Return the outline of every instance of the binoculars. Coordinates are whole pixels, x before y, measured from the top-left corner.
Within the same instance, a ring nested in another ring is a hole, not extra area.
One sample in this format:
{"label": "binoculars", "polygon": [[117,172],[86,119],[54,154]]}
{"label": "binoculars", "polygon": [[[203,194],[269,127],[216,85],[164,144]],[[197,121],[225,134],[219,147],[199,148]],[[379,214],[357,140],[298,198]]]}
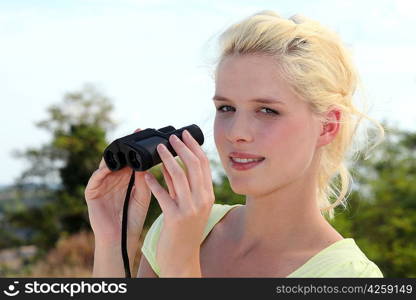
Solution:
{"label": "binoculars", "polygon": [[108,168],[112,171],[117,171],[128,165],[136,171],[145,171],[160,163],[161,159],[157,151],[157,145],[161,143],[164,144],[174,157],[178,155],[177,154],[169,142],[169,137],[173,134],[182,140],[182,132],[186,129],[201,146],[204,141],[204,137],[200,128],[197,125],[193,124],[176,130],[173,126],[164,127],[159,129],[149,128],[126,136],[115,140],[105,149],[103,156]]}

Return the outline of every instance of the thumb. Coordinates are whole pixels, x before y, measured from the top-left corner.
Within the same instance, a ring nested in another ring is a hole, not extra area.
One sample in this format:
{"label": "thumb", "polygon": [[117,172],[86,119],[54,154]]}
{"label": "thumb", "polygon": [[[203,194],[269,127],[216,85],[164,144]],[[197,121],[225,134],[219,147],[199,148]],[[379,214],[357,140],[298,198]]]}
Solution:
{"label": "thumb", "polygon": [[140,172],[135,172],[135,177],[134,188],[133,193],[134,191],[134,198],[140,203],[137,203],[145,209],[147,209],[149,205],[151,197],[151,191],[145,181],[144,176],[147,172],[139,171]]}

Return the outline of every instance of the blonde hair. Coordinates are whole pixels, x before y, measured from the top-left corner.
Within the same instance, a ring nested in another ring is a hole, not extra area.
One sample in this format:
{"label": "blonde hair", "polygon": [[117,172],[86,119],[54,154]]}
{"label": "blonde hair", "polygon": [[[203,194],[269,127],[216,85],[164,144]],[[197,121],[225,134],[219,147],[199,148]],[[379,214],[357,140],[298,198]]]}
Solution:
{"label": "blonde hair", "polygon": [[[352,183],[352,177],[347,167],[347,158],[349,151],[358,158],[360,149],[354,149],[354,136],[363,117],[375,124],[378,130],[379,141],[373,145],[373,149],[384,139],[384,129],[380,123],[359,110],[353,103],[353,96],[360,82],[357,70],[354,65],[350,54],[336,33],[324,27],[320,23],[300,15],[293,16],[288,19],[284,19],[274,12],[266,10],[255,14],[231,26],[220,35],[219,42],[219,56],[216,62],[217,68],[222,59],[228,56],[252,54],[269,55],[275,58],[283,77],[297,96],[308,104],[312,111],[321,121],[325,122],[325,113],[334,108],[341,109],[340,129],[332,142],[323,147],[319,169],[317,192],[318,204],[322,214],[334,219],[334,208],[341,205],[346,209],[346,202]],[[367,135],[364,142],[368,142]],[[331,203],[331,198],[336,199]]]}

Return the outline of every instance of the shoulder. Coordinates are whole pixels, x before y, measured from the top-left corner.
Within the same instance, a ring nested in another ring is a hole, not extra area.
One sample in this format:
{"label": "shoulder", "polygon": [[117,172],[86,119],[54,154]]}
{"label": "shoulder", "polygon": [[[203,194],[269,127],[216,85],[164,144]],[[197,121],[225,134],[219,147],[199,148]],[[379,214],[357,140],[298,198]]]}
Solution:
{"label": "shoulder", "polygon": [[382,273],[378,266],[366,256],[366,255],[360,248],[356,243],[354,239],[350,238],[345,239],[345,244],[344,242],[345,250],[340,251],[341,256],[344,252],[345,258],[341,260],[337,266],[337,273],[344,276],[339,277],[383,277]]}
{"label": "shoulder", "polygon": [[160,270],[156,262],[156,254],[157,244],[160,234],[163,222],[163,213],[156,218],[147,232],[141,248],[142,255],[144,255],[155,273],[158,275],[160,274]]}
{"label": "shoulder", "polygon": [[[156,254],[158,242],[163,224],[163,213],[161,213],[152,224],[148,231],[146,235],[141,249],[142,253],[147,259],[156,274],[160,275],[160,270],[157,264],[156,258]],[[203,237],[204,240],[210,231],[221,218],[232,208],[241,204],[232,205],[224,204],[213,204],[209,218],[207,222]]]}
{"label": "shoulder", "polygon": [[340,278],[345,277],[357,278],[362,277],[384,277],[379,267],[364,254],[352,238],[347,238],[331,245],[313,257],[300,268],[291,274],[290,277],[336,277]]}
{"label": "shoulder", "polygon": [[373,277],[382,278],[384,277],[380,269],[375,263],[370,260],[360,259],[362,260],[355,260],[347,261],[342,264],[338,266],[338,270],[337,274],[342,275],[338,277]]}
{"label": "shoulder", "polygon": [[317,277],[323,277],[354,278],[373,277],[378,278],[382,278],[384,277],[380,269],[375,263],[370,260],[366,259],[343,259],[343,260],[323,268]]}

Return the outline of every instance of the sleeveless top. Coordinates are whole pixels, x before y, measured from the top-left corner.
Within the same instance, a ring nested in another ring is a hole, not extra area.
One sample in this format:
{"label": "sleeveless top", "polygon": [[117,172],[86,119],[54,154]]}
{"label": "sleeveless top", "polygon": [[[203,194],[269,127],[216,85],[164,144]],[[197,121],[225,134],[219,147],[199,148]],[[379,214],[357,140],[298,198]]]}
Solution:
{"label": "sleeveless top", "polygon": [[[345,238],[328,246],[310,258],[307,262],[286,277],[306,277],[310,278],[323,277],[383,277],[382,273],[376,264],[367,258],[352,238]],[[156,260],[156,251],[161,229],[163,224],[163,213],[161,213],[151,226],[146,235],[141,250],[155,273],[160,276],[160,268]],[[214,204],[203,235],[203,241],[216,224],[233,208],[242,204],[229,205],[225,204]]]}

